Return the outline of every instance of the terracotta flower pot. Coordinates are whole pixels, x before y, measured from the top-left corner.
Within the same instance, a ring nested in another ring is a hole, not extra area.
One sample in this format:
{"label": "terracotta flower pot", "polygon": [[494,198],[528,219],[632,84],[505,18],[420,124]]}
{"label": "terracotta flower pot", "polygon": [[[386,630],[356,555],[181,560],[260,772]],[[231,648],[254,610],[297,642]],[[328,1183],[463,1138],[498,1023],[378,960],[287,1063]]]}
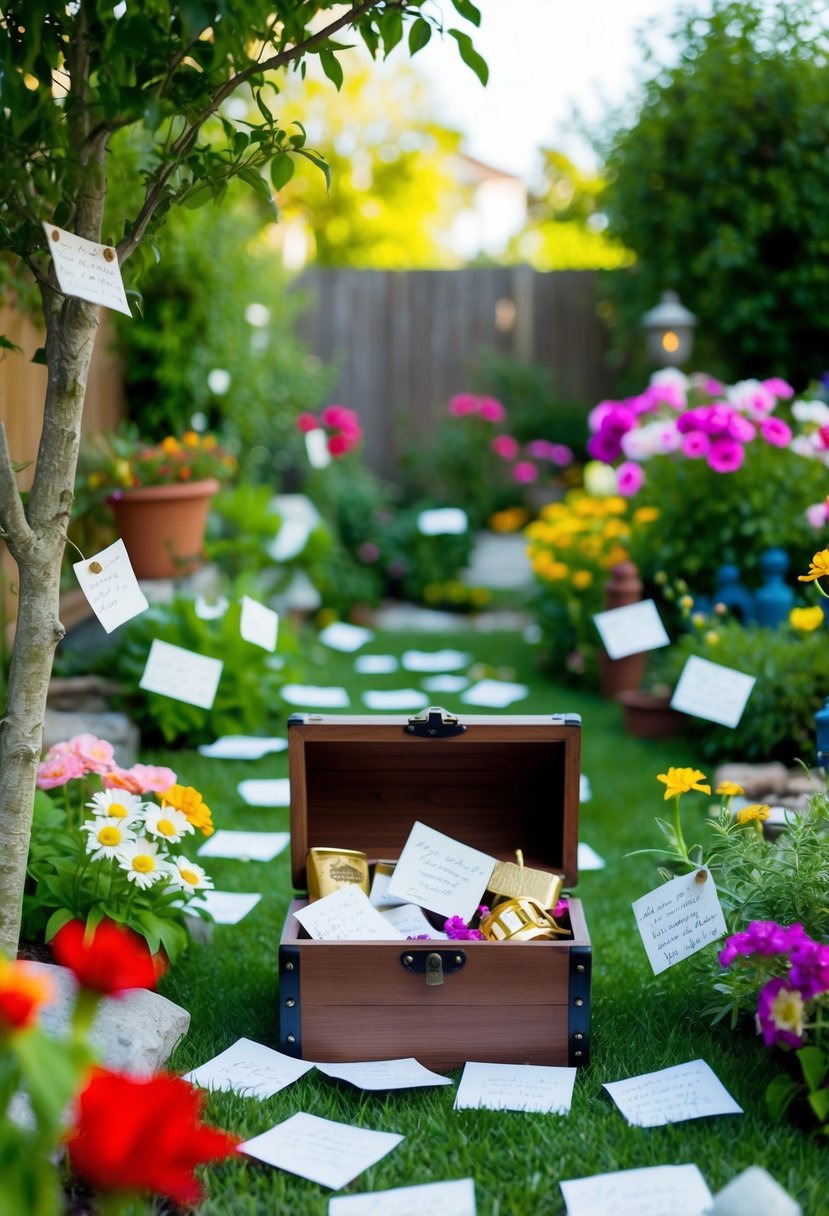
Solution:
{"label": "terracotta flower pot", "polygon": [[203,561],[202,549],[210,502],[220,488],[220,483],[213,478],[199,481],[133,488],[113,495],[107,501],[114,513],[117,530],[126,548],[137,578],[158,579],[179,577],[195,570]]}
{"label": "terracotta flower pot", "polygon": [[670,708],[670,696],[655,693],[642,689],[628,689],[618,693],[617,698],[623,708],[623,720],[626,731],[634,737],[649,739],[669,739],[681,731],[686,715]]}

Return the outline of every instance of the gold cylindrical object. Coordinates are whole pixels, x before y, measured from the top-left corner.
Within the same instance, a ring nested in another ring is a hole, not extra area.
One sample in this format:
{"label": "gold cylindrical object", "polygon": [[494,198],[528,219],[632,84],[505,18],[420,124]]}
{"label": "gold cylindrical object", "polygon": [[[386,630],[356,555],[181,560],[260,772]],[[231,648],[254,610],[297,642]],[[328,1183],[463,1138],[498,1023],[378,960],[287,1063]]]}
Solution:
{"label": "gold cylindrical object", "polygon": [[366,854],[357,850],[315,847],[308,851],[306,859],[308,894],[310,902],[328,895],[345,886],[357,886],[368,895],[369,891],[369,868]]}
{"label": "gold cylindrical object", "polygon": [[486,939],[493,941],[520,941],[547,940],[561,936],[569,936],[568,931],[561,928],[537,900],[527,897],[518,897],[498,904],[481,923],[480,929]]}

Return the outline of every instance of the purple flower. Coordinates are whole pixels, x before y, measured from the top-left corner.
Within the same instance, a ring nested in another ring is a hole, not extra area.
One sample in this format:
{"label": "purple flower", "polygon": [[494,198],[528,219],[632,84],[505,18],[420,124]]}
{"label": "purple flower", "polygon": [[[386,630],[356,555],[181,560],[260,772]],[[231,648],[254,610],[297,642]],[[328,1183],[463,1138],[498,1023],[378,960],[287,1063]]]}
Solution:
{"label": "purple flower", "polygon": [[708,436],[701,431],[690,431],[683,436],[681,448],[684,455],[692,459],[699,459],[707,456],[711,446]]}
{"label": "purple flower", "polygon": [[587,450],[592,458],[611,465],[621,454],[621,446],[619,437],[604,429],[590,437],[587,443]]}
{"label": "purple flower", "polygon": [[789,399],[794,395],[794,391],[793,387],[780,377],[772,377],[762,381],[762,387],[779,399]]}
{"label": "purple flower", "polygon": [[812,942],[799,922],[785,927],[774,921],[751,921],[746,930],[732,935],[727,940],[726,945],[720,955],[720,966],[727,967],[739,956],[748,956],[754,954],[769,956],[790,954],[804,942]]}
{"label": "purple flower", "polygon": [[802,1044],[804,1013],[803,994],[788,980],[778,977],[768,981],[761,990],[758,997],[757,1018],[766,1046],[787,1046],[799,1048]]}
{"label": "purple flower", "polygon": [[797,943],[791,951],[790,983],[801,991],[804,999],[808,1000],[824,992],[829,991],[829,946],[820,944],[804,935],[803,939]]}
{"label": "purple flower", "polygon": [[461,916],[454,916],[447,919],[444,924],[444,930],[450,940],[485,940],[479,929],[470,929]]}
{"label": "purple flower", "polygon": [[637,493],[643,484],[645,477],[644,472],[639,464],[631,461],[626,461],[620,465],[617,471],[617,487],[619,494],[625,497],[631,497]]}
{"label": "purple flower", "polygon": [[760,424],[760,431],[762,436],[768,443],[781,448],[788,446],[792,438],[792,432],[790,428],[783,420],[773,417],[769,417],[762,420]]}
{"label": "purple flower", "polygon": [[743,463],[745,456],[745,449],[738,441],[724,437],[719,437],[712,442],[707,458],[708,466],[717,473],[728,473],[736,471]]}
{"label": "purple flower", "polygon": [[751,442],[756,436],[756,429],[755,425],[742,415],[737,412],[732,410],[730,412],[727,430],[728,435],[735,440],[745,444]]}
{"label": "purple flower", "polygon": [[497,424],[503,421],[506,416],[506,411],[501,402],[492,397],[481,397],[478,403],[478,412],[483,419],[489,422]]}
{"label": "purple flower", "polygon": [[716,403],[698,411],[701,416],[701,429],[711,436],[719,436],[727,431],[732,412],[728,406],[723,403]]}
{"label": "purple flower", "polygon": [[703,429],[703,424],[706,416],[703,408],[698,408],[683,411],[676,420],[676,427],[679,432],[684,434]]}
{"label": "purple flower", "polygon": [[512,472],[513,480],[521,484],[529,484],[536,480],[538,475],[538,470],[536,465],[531,461],[525,460],[517,462],[513,467]]}
{"label": "purple flower", "polygon": [[514,460],[518,454],[519,448],[518,442],[513,436],[505,434],[501,434],[494,437],[490,443],[490,448],[493,453],[506,460]]}

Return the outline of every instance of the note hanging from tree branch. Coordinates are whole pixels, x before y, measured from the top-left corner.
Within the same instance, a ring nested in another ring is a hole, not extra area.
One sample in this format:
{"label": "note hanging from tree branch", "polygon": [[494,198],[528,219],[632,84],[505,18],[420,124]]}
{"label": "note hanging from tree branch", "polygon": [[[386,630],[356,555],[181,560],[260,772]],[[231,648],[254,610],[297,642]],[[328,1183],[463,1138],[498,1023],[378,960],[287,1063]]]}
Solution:
{"label": "note hanging from tree branch", "polygon": [[43,223],[58,283],[63,294],[80,298],[132,316],[125,293],[116,251],[111,247],[92,242],[51,224]]}

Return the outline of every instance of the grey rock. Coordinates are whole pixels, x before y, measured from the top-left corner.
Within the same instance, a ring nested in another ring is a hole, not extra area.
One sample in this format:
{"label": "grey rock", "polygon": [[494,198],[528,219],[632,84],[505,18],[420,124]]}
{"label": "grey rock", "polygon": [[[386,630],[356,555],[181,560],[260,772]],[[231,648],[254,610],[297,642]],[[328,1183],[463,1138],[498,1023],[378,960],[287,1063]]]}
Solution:
{"label": "grey rock", "polygon": [[742,763],[726,764],[717,768],[713,777],[714,789],[723,781],[734,782],[742,786],[749,801],[759,799],[761,795],[775,795],[786,789],[790,775],[782,763],[772,762],[758,765]]}
{"label": "grey rock", "polygon": [[130,768],[137,760],[140,736],[137,726],[124,714],[116,711],[98,712],[72,711],[64,709],[47,708],[44,720],[44,731],[43,746],[45,750],[57,743],[67,740],[79,734],[90,733],[109,742],[113,745],[117,762],[121,767]]}
{"label": "grey rock", "polygon": [[802,1208],[761,1166],[751,1166],[736,1177],[716,1195],[713,1205],[706,1211],[706,1216],[802,1216]]}

